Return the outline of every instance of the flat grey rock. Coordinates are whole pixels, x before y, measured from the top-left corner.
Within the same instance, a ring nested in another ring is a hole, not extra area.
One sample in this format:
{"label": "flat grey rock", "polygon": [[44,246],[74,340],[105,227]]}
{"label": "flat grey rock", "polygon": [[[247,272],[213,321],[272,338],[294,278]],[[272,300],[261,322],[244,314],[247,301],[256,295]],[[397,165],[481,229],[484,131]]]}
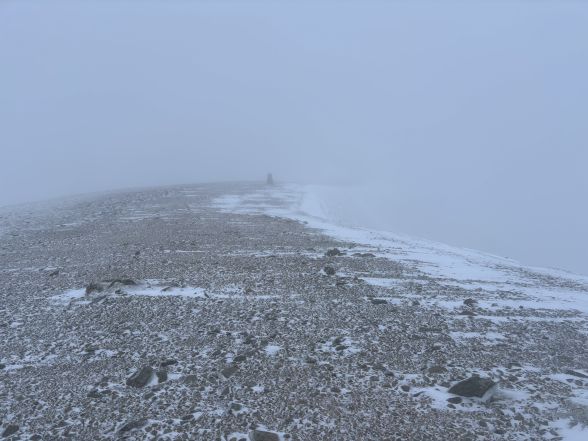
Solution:
{"label": "flat grey rock", "polygon": [[280,441],[280,438],[278,434],[273,432],[261,430],[254,430],[250,433],[250,437],[249,435],[251,441]]}
{"label": "flat grey rock", "polygon": [[139,388],[146,386],[151,380],[154,374],[154,370],[149,366],[145,366],[139,369],[128,378],[126,382],[127,386]]}
{"label": "flat grey rock", "polygon": [[487,378],[473,376],[465,380],[461,381],[454,385],[449,389],[449,393],[459,395],[465,397],[476,397],[481,398],[492,388],[496,385],[493,381]]}

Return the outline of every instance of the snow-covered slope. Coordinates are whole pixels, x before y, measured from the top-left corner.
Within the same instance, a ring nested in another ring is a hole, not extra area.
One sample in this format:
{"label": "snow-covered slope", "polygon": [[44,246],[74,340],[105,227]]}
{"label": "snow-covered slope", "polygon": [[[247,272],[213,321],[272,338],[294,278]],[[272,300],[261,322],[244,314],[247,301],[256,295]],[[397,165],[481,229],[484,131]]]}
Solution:
{"label": "snow-covered slope", "polygon": [[330,215],[328,201],[323,200],[325,193],[314,186],[289,184],[274,188],[269,188],[249,194],[237,196],[230,195],[217,199],[217,204],[230,211],[244,213],[261,213],[300,221],[337,239],[362,245],[366,252],[409,264],[425,275],[442,283],[457,286],[468,290],[507,291],[521,295],[521,300],[508,300],[512,307],[531,305],[551,309],[576,310],[588,315],[588,276],[577,275],[562,270],[524,266],[515,260],[473,250],[451,246],[437,242],[381,231],[343,225]]}
{"label": "snow-covered slope", "polygon": [[[545,439],[562,439],[571,440],[588,439],[588,432],[578,421],[586,420],[585,412],[588,407],[588,393],[583,379],[588,377],[588,372],[585,368],[588,348],[556,337],[553,330],[560,327],[584,336],[588,335],[588,277],[559,270],[524,266],[513,260],[473,250],[454,247],[439,243],[386,232],[342,225],[331,217],[323,193],[310,186],[284,185],[247,194],[224,196],[215,200],[216,206],[233,213],[260,214],[293,219],[347,244],[346,254],[356,256],[374,256],[401,263],[412,274],[407,278],[392,278],[386,275],[363,274],[360,280],[381,290],[381,300],[397,305],[410,303],[442,311],[450,324],[450,336],[458,345],[498,354],[505,350],[519,355],[522,364],[480,368],[479,376],[502,376],[504,372],[515,369],[516,373],[510,386],[500,389],[501,399],[516,404],[509,412],[517,412],[517,418],[523,420],[531,416],[524,409],[540,409],[550,415],[552,431],[544,434]],[[439,386],[419,389],[442,409],[446,406],[447,392]],[[559,357],[549,345],[551,339],[558,341],[558,345],[568,345],[576,359]],[[525,361],[530,354],[541,354],[554,365],[550,370]],[[569,388],[569,399],[564,399],[560,390],[547,399],[540,390],[554,387],[559,382],[561,388]],[[523,344],[513,336],[530,333],[545,345]],[[463,305],[476,305],[473,310]],[[521,432],[519,440],[526,438]]]}
{"label": "snow-covered slope", "polygon": [[96,196],[51,207],[16,210],[0,218],[0,316],[0,436],[4,439],[96,439],[298,440],[342,441],[363,439],[442,440],[537,440],[586,439],[588,420],[588,323],[585,278],[561,272],[524,267],[511,260],[383,232],[337,225],[324,211],[321,197],[312,188],[292,186],[267,188],[258,183],[226,183],[161,188]]}

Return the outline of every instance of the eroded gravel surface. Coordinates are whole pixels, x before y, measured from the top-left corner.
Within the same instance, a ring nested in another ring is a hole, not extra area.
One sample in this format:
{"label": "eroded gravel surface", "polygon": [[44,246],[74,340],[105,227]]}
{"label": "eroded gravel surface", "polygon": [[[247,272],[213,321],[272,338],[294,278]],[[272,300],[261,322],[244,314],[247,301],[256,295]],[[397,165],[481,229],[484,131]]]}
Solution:
{"label": "eroded gravel surface", "polygon": [[[215,207],[214,199],[227,193],[239,195],[258,190],[256,184],[218,184],[166,188],[88,197],[0,210],[0,435],[8,439],[184,439],[390,440],[557,439],[562,434],[554,423],[563,419],[578,427],[588,422],[588,340],[586,315],[574,310],[550,310],[538,306],[512,307],[520,293],[465,289],[425,275],[408,264],[380,257],[362,245],[338,242],[296,221],[263,215],[227,213]],[[448,388],[475,374],[498,383],[493,395],[482,400],[448,394]],[[335,247],[343,254],[326,256]],[[265,203],[279,205],[280,201],[269,198]]]}

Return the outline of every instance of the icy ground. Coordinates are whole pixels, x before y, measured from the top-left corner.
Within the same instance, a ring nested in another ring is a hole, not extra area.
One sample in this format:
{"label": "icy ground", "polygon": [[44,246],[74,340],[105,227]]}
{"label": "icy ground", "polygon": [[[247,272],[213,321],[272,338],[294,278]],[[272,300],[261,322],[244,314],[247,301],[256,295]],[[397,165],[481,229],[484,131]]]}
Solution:
{"label": "icy ground", "polygon": [[[327,219],[314,192],[305,187],[281,186],[269,189],[253,184],[218,184],[166,188],[88,197],[0,210],[0,437],[19,439],[297,440],[483,440],[588,439],[588,301],[588,278],[559,271],[524,267],[511,260],[386,233],[340,226]],[[498,383],[482,398],[459,397],[447,391],[452,385],[475,374]]]}

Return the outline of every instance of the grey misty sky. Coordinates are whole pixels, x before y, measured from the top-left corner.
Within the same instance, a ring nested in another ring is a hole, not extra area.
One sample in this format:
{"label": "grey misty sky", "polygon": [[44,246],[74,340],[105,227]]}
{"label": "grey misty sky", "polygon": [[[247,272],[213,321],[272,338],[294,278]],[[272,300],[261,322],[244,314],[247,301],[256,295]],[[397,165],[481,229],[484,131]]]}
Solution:
{"label": "grey misty sky", "polygon": [[588,5],[577,2],[110,2],[7,2],[0,3],[0,205],[75,193],[135,186],[223,180],[259,179],[271,170],[278,179],[308,182],[359,182],[371,185],[369,192],[348,202],[362,210],[367,226],[380,227],[519,258],[526,263],[561,267],[588,274],[587,196],[588,192]]}

